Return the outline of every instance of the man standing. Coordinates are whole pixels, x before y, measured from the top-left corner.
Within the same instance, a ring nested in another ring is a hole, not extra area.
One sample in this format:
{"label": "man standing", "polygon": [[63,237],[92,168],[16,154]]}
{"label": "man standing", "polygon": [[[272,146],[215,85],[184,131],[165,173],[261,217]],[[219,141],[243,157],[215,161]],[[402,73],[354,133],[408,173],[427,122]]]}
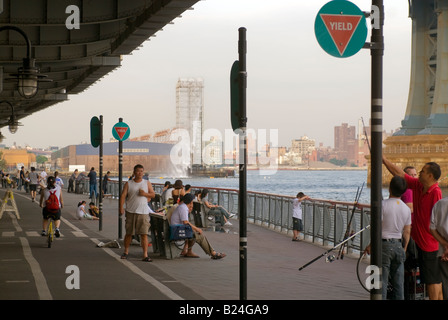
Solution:
{"label": "man standing", "polygon": [[[390,182],[389,190],[390,194],[389,199],[383,200],[382,205],[382,300],[387,299],[387,293],[389,278],[393,289],[392,294],[390,298],[394,300],[404,300],[404,263],[406,256],[406,250],[409,242],[411,229],[411,210],[400,198],[407,188],[405,179],[395,175]],[[370,254],[370,245],[366,248],[366,252]]]}
{"label": "man standing", "polygon": [[[124,248],[124,252],[121,257],[123,259],[127,259],[129,252],[129,247],[131,243],[133,234],[137,234],[140,235],[140,241],[143,252],[143,256],[142,261],[151,262],[147,252],[148,242],[147,235],[150,227],[149,218],[150,209],[147,203],[156,196],[152,186],[149,180],[143,180],[144,169],[143,166],[138,164],[134,168],[134,179],[127,181],[123,188],[119,201],[120,215],[126,213]],[[126,209],[125,211],[124,205],[126,205]]]}
{"label": "man standing", "polygon": [[405,173],[402,169],[394,164],[383,156],[383,163],[392,175],[404,177],[409,188],[413,190],[413,208],[411,236],[417,245],[418,259],[422,279],[426,286],[429,298],[430,300],[438,300],[442,298],[442,281],[437,259],[437,255],[439,247],[438,241],[434,238],[429,229],[431,214],[434,204],[442,198],[442,193],[438,183],[441,173],[440,166],[434,162],[430,162],[426,163],[420,172],[418,178],[414,178]]}
{"label": "man standing", "polygon": [[[88,175],[90,184],[89,195],[89,199],[96,199],[97,195],[97,175],[95,169],[94,171],[94,167],[92,167]],[[91,194],[93,193],[94,195]]]}
{"label": "man standing", "polygon": [[22,186],[25,185],[25,177],[24,166],[21,166],[21,170],[19,172],[18,186],[17,189],[20,190],[21,190]]}
{"label": "man standing", "polygon": [[442,279],[442,283],[443,299],[448,301],[448,213],[448,198],[443,198],[434,205],[431,217],[430,227],[430,231],[434,237],[441,244],[438,255],[439,261],[439,267],[441,274]]}
{"label": "man standing", "polygon": [[30,183],[30,192],[32,200],[34,203],[36,196],[37,185],[39,184],[39,177],[35,170],[35,167],[31,167],[31,171],[29,175]]}

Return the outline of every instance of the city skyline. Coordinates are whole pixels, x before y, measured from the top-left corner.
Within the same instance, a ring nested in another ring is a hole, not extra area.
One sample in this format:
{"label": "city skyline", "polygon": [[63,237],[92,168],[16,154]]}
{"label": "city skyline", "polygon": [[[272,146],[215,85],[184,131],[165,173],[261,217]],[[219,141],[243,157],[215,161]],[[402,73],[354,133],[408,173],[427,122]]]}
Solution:
{"label": "city skyline", "polygon": [[[178,78],[201,77],[204,81],[204,128],[214,128],[222,133],[230,127],[230,96],[229,79],[231,64],[238,58],[237,47],[238,27],[247,27],[248,55],[248,127],[256,129],[278,129],[279,146],[288,145],[292,139],[306,135],[327,146],[334,146],[332,129],[341,123],[355,123],[360,118],[370,118],[370,51],[362,50],[352,58],[336,59],[325,53],[315,39],[313,27],[316,14],[327,1],[316,0],[311,3],[296,3],[280,0],[273,5],[267,1],[227,1],[208,1],[200,2],[157,34],[131,55],[123,56],[122,67],[102,79],[84,92],[69,96],[69,100],[19,120],[23,124],[15,135],[9,133],[5,126],[2,131],[6,138],[3,142],[6,146],[16,145],[43,148],[52,145],[62,146],[90,141],[90,117],[104,115],[104,141],[109,141],[113,126],[121,116],[131,129],[131,138],[173,127],[175,123],[175,86]],[[384,59],[384,96],[383,129],[387,131],[398,129],[405,113],[409,88],[411,20],[408,16],[407,0],[385,4],[386,15],[385,36],[386,47]],[[353,1],[364,11],[370,11],[371,1]]]}

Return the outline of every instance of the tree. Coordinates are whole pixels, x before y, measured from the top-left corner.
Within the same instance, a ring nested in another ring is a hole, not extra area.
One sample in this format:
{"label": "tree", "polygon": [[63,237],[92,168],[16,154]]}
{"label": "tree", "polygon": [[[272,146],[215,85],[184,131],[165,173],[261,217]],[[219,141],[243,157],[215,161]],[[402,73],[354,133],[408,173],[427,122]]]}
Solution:
{"label": "tree", "polygon": [[40,164],[44,164],[47,160],[48,162],[48,158],[44,156],[40,155],[36,156],[36,162]]}

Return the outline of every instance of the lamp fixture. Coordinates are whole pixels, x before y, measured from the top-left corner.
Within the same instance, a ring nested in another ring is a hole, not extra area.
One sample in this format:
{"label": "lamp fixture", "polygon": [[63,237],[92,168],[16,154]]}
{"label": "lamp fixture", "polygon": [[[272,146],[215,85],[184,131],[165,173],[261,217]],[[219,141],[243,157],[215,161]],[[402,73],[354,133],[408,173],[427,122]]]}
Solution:
{"label": "lamp fixture", "polygon": [[5,100],[1,101],[0,100],[0,104],[3,103],[7,103],[11,108],[11,114],[10,118],[7,123],[9,127],[9,131],[13,134],[14,134],[17,132],[18,128],[18,126],[22,126],[22,125],[16,118],[13,105],[9,102]]}
{"label": "lamp fixture", "polygon": [[25,98],[29,99],[33,97],[37,94],[38,88],[38,82],[46,81],[47,82],[53,81],[49,79],[45,79],[47,76],[39,73],[39,69],[35,65],[35,59],[31,58],[31,43],[29,39],[23,30],[17,27],[13,26],[4,26],[0,28],[0,32],[6,30],[13,30],[18,32],[24,37],[27,44],[27,57],[23,59],[23,66],[18,68],[18,73],[9,74],[14,78],[9,78],[4,80],[12,80],[17,81],[17,89],[20,95]]}

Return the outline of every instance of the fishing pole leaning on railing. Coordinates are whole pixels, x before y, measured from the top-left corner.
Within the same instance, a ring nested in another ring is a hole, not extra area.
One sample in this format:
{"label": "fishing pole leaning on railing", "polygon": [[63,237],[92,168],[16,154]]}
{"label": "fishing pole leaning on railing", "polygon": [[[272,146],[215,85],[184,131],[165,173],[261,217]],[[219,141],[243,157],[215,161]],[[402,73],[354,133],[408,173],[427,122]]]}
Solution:
{"label": "fishing pole leaning on railing", "polygon": [[[328,255],[330,252],[338,248],[346,243],[350,240],[357,236],[357,235],[370,228],[370,225],[368,225],[354,234],[349,237],[343,241],[332,248],[326,251],[322,254],[315,258],[298,269],[300,271],[321,258]],[[326,261],[328,262],[332,262],[334,260],[334,256],[329,258],[327,257]]]}
{"label": "fishing pole leaning on railing", "polygon": [[[358,187],[351,215],[348,224],[347,222],[347,227],[344,236],[343,241],[345,241],[349,236],[353,235],[353,231],[350,231],[352,221],[357,207],[359,203],[360,196],[361,196],[364,185],[364,181],[360,189],[359,187]],[[345,245],[340,246],[339,251],[337,258],[342,260],[344,257],[344,251],[347,246],[348,241],[343,244]]]}

